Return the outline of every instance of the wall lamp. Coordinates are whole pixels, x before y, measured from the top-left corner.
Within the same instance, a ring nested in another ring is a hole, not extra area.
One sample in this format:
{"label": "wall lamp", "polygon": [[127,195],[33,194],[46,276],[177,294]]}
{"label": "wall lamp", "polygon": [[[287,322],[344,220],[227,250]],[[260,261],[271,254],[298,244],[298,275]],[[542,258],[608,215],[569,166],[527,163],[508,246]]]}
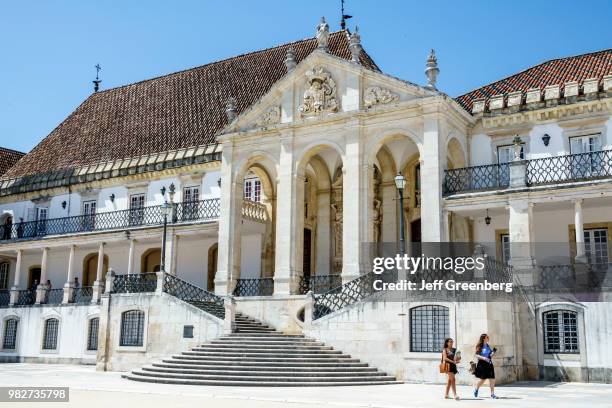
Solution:
{"label": "wall lamp", "polygon": [[113,193],[109,196],[111,203],[114,203],[115,199],[115,194]]}
{"label": "wall lamp", "polygon": [[486,225],[490,225],[491,221],[491,217],[489,215],[489,211],[487,208],[486,212],[485,223]]}
{"label": "wall lamp", "polygon": [[542,136],[542,140],[545,146],[548,146],[551,138],[551,136],[547,134],[545,134]]}
{"label": "wall lamp", "polygon": [[62,209],[66,209],[67,203],[66,201],[63,201],[61,204]]}

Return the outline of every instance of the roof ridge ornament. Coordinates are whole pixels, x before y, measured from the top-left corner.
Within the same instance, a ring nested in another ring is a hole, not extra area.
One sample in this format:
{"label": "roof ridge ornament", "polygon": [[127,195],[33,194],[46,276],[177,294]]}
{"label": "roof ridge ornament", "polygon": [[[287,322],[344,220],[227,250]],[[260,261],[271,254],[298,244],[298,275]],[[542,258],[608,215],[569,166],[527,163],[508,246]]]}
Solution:
{"label": "roof ridge ornament", "polygon": [[100,83],[103,81],[99,79],[99,73],[101,69],[101,67],[99,63],[98,62],[95,66],[96,70],[96,79],[92,81],[94,85],[94,92],[98,92],[99,90]]}
{"label": "roof ridge ornament", "polygon": [[431,49],[430,53],[428,57],[426,65],[425,74],[428,79],[428,84],[426,88],[437,90],[436,85],[438,75],[440,71],[438,67],[436,54],[434,49]]}
{"label": "roof ridge ornament", "polygon": [[356,63],[360,63],[360,57],[362,49],[361,41],[361,37],[359,33],[359,29],[357,25],[354,32],[350,34],[349,41],[349,49],[351,53],[351,60]]}
{"label": "roof ridge ornament", "polygon": [[323,51],[328,52],[329,32],[329,26],[324,16],[322,16],[320,22],[317,26],[316,38],[318,45],[318,49]]}
{"label": "roof ridge ornament", "polygon": [[286,54],[286,56],[284,61],[285,67],[286,65],[287,72],[290,72],[296,67],[297,63],[296,59],[295,50],[291,46],[287,49]]}
{"label": "roof ridge ornament", "polygon": [[229,97],[226,101],[225,108],[225,112],[227,117],[228,123],[231,123],[237,116],[237,102],[235,98],[233,97]]}

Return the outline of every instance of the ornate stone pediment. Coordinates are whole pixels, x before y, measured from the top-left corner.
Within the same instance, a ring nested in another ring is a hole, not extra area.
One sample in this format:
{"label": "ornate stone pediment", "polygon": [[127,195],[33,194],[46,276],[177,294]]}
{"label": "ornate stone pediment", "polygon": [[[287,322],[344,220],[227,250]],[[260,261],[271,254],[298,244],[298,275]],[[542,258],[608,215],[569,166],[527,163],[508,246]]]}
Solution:
{"label": "ornate stone pediment", "polygon": [[321,67],[317,66],[306,72],[308,87],[304,93],[302,103],[299,107],[299,111],[302,117],[316,116],[326,112],[337,112],[339,108],[336,96],[336,85],[330,74]]}
{"label": "ornate stone pediment", "polygon": [[373,86],[368,88],[367,88],[364,94],[364,104],[366,108],[381,104],[386,104],[398,101],[400,96],[392,92],[388,89],[377,86]]}
{"label": "ornate stone pediment", "polygon": [[280,123],[281,117],[281,110],[280,106],[273,106],[268,108],[265,112],[258,117],[256,121],[256,126],[263,127]]}

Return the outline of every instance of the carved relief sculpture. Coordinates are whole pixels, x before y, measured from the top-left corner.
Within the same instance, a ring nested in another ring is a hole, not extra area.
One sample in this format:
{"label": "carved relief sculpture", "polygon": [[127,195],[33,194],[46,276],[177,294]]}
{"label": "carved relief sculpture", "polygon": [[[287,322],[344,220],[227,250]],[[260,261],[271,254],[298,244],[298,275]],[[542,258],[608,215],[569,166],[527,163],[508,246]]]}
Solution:
{"label": "carved relief sculpture", "polygon": [[367,88],[364,94],[364,104],[366,108],[381,104],[386,104],[398,101],[400,96],[392,92],[388,89],[375,86]]}
{"label": "carved relief sculpture", "polygon": [[324,71],[322,67],[315,67],[305,73],[308,79],[308,87],[303,96],[303,102],[299,109],[302,117],[315,116],[325,112],[337,112],[339,107],[336,97],[336,86],[334,81],[329,73]]}
{"label": "carved relief sculpture", "polygon": [[257,126],[262,127],[276,124],[280,123],[281,113],[281,108],[278,106],[271,107],[258,118],[256,122]]}

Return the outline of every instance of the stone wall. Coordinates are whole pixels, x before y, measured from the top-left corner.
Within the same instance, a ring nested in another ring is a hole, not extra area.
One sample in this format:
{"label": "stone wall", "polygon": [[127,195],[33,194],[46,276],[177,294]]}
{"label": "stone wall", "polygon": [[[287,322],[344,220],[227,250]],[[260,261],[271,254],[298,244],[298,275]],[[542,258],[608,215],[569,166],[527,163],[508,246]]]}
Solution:
{"label": "stone wall", "polygon": [[271,297],[250,297],[236,298],[236,310],[249,316],[259,320],[264,323],[270,325],[280,331],[291,334],[302,333],[302,322],[297,318],[301,310],[303,310],[306,299],[306,295],[275,295]]}
{"label": "stone wall", "polygon": [[[141,293],[139,294],[118,294],[106,295],[102,297],[99,346],[97,360],[97,369],[104,371],[127,371],[183,351],[223,335],[223,321],[197,308],[166,294]],[[130,347],[120,346],[121,318],[123,312],[135,309],[145,311],[145,327],[143,347]],[[193,325],[193,338],[183,338],[183,330],[185,325]]]}
{"label": "stone wall", "polygon": [[[19,319],[15,350],[0,350],[0,362],[62,363],[83,364],[96,364],[96,351],[87,351],[88,320],[99,316],[100,305],[59,305],[57,306],[44,306],[5,308],[0,308],[0,338],[4,336],[7,319],[15,318]],[[58,318],[59,324],[57,350],[43,350],[42,348],[45,320],[50,318]]]}

